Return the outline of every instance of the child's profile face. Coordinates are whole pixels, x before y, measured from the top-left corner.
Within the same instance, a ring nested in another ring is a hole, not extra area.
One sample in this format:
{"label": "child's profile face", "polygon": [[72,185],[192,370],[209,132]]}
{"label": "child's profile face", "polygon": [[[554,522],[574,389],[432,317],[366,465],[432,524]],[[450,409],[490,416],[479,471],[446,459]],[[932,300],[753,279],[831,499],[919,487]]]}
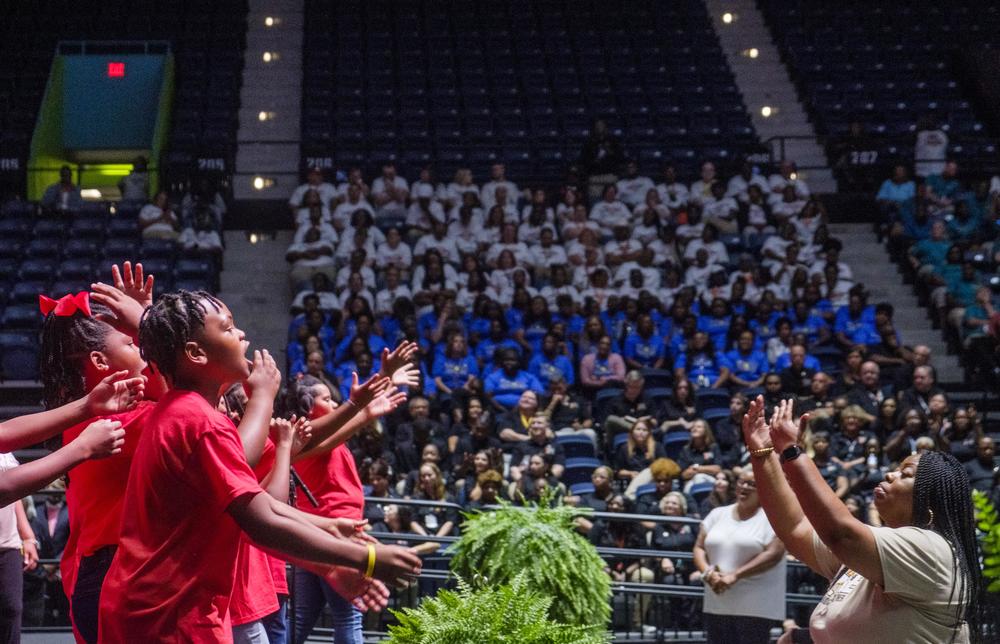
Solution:
{"label": "child's profile face", "polygon": [[138,346],[130,336],[109,328],[107,335],[105,336],[104,347],[100,352],[109,374],[119,371],[128,371],[128,377],[139,376],[146,367],[146,362],[142,359]]}
{"label": "child's profile face", "polygon": [[333,400],[330,389],[325,384],[318,384],[313,387],[313,406],[309,413],[310,419],[314,419],[321,418],[335,409],[337,405]]}
{"label": "child's profile face", "polygon": [[247,359],[246,354],[249,344],[243,331],[236,327],[230,309],[220,302],[218,308],[211,303],[205,302],[206,315],[203,329],[197,341],[207,357],[207,365],[218,374],[223,383],[244,380],[249,376],[251,364]]}

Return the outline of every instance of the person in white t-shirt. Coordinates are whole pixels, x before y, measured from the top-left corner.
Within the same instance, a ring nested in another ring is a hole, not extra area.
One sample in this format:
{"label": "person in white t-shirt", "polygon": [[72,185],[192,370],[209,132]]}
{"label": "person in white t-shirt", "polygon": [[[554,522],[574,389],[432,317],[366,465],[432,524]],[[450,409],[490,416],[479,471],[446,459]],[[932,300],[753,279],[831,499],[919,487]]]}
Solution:
{"label": "person in white t-shirt", "polygon": [[460,257],[459,252],[454,239],[448,236],[448,227],[444,222],[434,220],[432,224],[432,235],[424,235],[418,240],[413,249],[413,254],[416,261],[421,262],[427,250],[434,249],[438,251],[445,262],[454,265],[458,265]]}
{"label": "person in white t-shirt", "polygon": [[376,266],[385,269],[389,267],[394,267],[400,270],[406,276],[412,264],[412,251],[408,244],[402,240],[402,236],[398,228],[394,227],[387,230],[385,243],[379,245],[376,251]]}
{"label": "person in white t-shirt", "polygon": [[405,223],[409,229],[408,234],[411,238],[414,242],[420,235],[430,232],[432,223],[436,221],[446,222],[446,215],[440,203],[433,200],[433,191],[428,186],[424,186],[417,192],[417,199],[410,205],[406,215]]}
{"label": "person in white t-shirt", "polygon": [[442,202],[448,208],[453,208],[465,203],[464,199],[466,194],[470,194],[474,196],[477,203],[480,201],[480,192],[479,187],[474,184],[471,170],[467,168],[461,168],[456,171],[453,181],[447,185],[442,196]]}
{"label": "person in white t-shirt", "polygon": [[623,226],[627,227],[631,224],[632,214],[628,206],[618,199],[617,188],[614,184],[608,184],[603,191],[601,200],[594,204],[591,210],[589,218],[601,226],[602,234],[610,237],[615,226]]}
{"label": "person in white t-shirt", "polygon": [[291,244],[286,253],[286,260],[291,264],[290,279],[294,286],[309,281],[315,273],[321,272],[331,279],[335,277],[336,268],[333,256],[334,250],[333,245],[328,241],[322,239],[318,229],[313,228],[307,232],[302,242]]}
{"label": "person in white t-shirt", "polygon": [[350,221],[354,213],[359,210],[363,210],[374,216],[374,211],[368,202],[363,199],[362,190],[360,186],[353,184],[348,186],[346,199],[338,205],[334,210],[331,217],[333,226],[339,231],[343,231]]}
{"label": "person in white t-shirt", "polygon": [[625,176],[617,181],[616,184],[620,200],[633,209],[645,201],[647,192],[651,189],[655,189],[655,185],[652,180],[648,177],[640,175],[638,165],[634,160],[630,160],[626,163],[625,170]]}
{"label": "person in white t-shirt", "polygon": [[[785,618],[786,568],[784,544],[777,537],[760,505],[753,471],[744,470],[736,481],[736,503],[715,508],[704,519],[693,549],[693,562],[697,570],[691,574],[691,581],[705,583],[703,617],[708,644],[767,644],[770,640],[770,628]],[[708,463],[691,467],[712,467],[719,468],[717,464]]]}
{"label": "person in white t-shirt", "polygon": [[410,200],[417,198],[417,192],[424,186],[430,187],[432,193],[437,200],[443,202],[446,195],[446,189],[444,185],[435,183],[432,166],[425,166],[421,168],[419,176],[417,180],[410,184]]}
{"label": "person in white t-shirt", "polygon": [[736,200],[732,197],[725,196],[725,186],[720,182],[716,182],[711,188],[713,200],[705,204],[703,208],[703,218],[706,224],[714,225],[720,233],[734,234],[739,231],[737,216],[739,206]]}
{"label": "person in white t-shirt", "polygon": [[458,218],[449,223],[447,234],[449,238],[453,239],[459,252],[463,254],[475,254],[479,250],[482,232],[482,215],[469,205],[464,205],[459,208]]}
{"label": "person in white t-shirt", "polygon": [[694,203],[700,205],[707,203],[714,200],[711,191],[711,185],[718,181],[715,164],[707,160],[701,165],[700,174],[700,178],[691,185],[689,197],[689,203]]}
{"label": "person in white t-shirt", "polygon": [[779,224],[790,220],[798,215],[805,206],[807,202],[797,194],[794,185],[788,183],[783,190],[779,201],[772,201],[772,213]]}
{"label": "person in white t-shirt", "polygon": [[399,269],[394,266],[390,266],[385,270],[384,287],[376,294],[374,311],[376,316],[391,315],[396,300],[400,298],[412,299],[412,294],[410,288],[401,281],[401,275]]}
{"label": "person in white t-shirt", "polygon": [[712,224],[706,224],[702,232],[701,237],[691,240],[685,248],[684,257],[685,261],[692,262],[695,258],[698,251],[703,249],[708,252],[708,262],[714,264],[727,264],[729,261],[729,254],[724,244],[718,240],[718,230]]}
{"label": "person in white t-shirt", "polygon": [[310,230],[315,229],[319,231],[320,235],[320,239],[325,240],[335,247],[339,240],[339,236],[336,230],[328,223],[323,220],[321,207],[315,206],[310,209],[309,220],[305,223],[297,227],[293,240],[294,243],[302,243]]}
{"label": "person in white t-shirt", "polygon": [[748,203],[749,199],[748,190],[751,185],[757,185],[766,194],[770,192],[770,186],[766,177],[760,174],[755,167],[748,161],[744,161],[741,165],[739,173],[731,178],[727,185],[725,196],[735,198],[741,203]]}
{"label": "person in white t-shirt", "polygon": [[543,281],[547,278],[551,266],[566,264],[568,260],[565,250],[562,245],[557,243],[554,228],[547,226],[542,229],[539,243],[529,247],[530,266],[533,268],[536,278]]}
{"label": "person in white t-shirt", "polygon": [[383,163],[381,176],[375,179],[372,185],[371,198],[377,209],[376,214],[380,217],[392,216],[399,217],[405,215],[407,202],[409,197],[409,186],[407,180],[397,174],[395,164],[391,162]]}
{"label": "person in white t-shirt", "polygon": [[567,244],[578,239],[584,230],[590,230],[594,235],[599,237],[601,233],[601,226],[596,222],[589,220],[586,205],[582,203],[577,203],[573,209],[567,216],[562,225],[562,238]]}
{"label": "person in white t-shirt", "polygon": [[155,196],[153,202],[144,206],[140,211],[138,216],[143,238],[177,240],[179,235],[179,219],[170,206],[168,192],[160,191]]}
{"label": "person in white t-shirt", "polygon": [[321,218],[324,223],[332,223],[332,219],[330,211],[326,205],[322,203],[322,199],[317,191],[307,191],[304,196],[299,208],[295,212],[295,225],[298,227],[307,224],[311,218],[311,212],[318,209],[321,213]]}
{"label": "person in white t-shirt", "polygon": [[656,186],[660,196],[662,203],[675,212],[681,209],[687,205],[690,194],[688,187],[677,180],[675,165],[668,164],[664,167],[663,176],[663,181]]}
{"label": "person in white t-shirt", "polygon": [[329,207],[331,203],[337,196],[338,191],[334,186],[324,180],[322,168],[313,167],[309,169],[306,182],[298,186],[291,195],[288,202],[289,207],[293,214],[301,207],[304,198],[307,192],[312,191],[316,191],[320,197],[321,201],[323,205]]}
{"label": "person in white t-shirt", "polygon": [[944,170],[949,142],[948,134],[935,125],[931,119],[923,117],[918,124],[914,152],[914,172],[916,176],[925,178],[933,174],[939,174]]}
{"label": "person in white t-shirt", "polygon": [[786,160],[781,162],[778,172],[771,175],[768,179],[771,195],[772,202],[776,202],[782,199],[786,185],[793,185],[795,189],[795,193],[799,199],[804,200],[808,199],[811,193],[807,183],[798,174],[796,166],[792,161]]}
{"label": "person in white t-shirt", "polygon": [[[971,633],[978,635],[986,613],[969,480],[962,466],[950,453],[930,449],[910,455],[874,489],[874,504],[881,527],[870,526],[858,520],[838,498],[800,445],[809,415],[794,421],[791,401],[781,401],[769,423],[765,421],[763,397],[756,398],[743,420],[743,435],[750,455],[760,501],[773,529],[792,555],[832,582],[820,604],[814,609],[809,626],[811,641],[821,644],[840,642],[864,643],[899,642],[969,642]],[[792,633],[780,640],[782,644],[795,641]]]}
{"label": "person in white t-shirt", "polygon": [[508,200],[513,201],[512,205],[516,206],[516,202],[519,197],[519,191],[518,186],[514,182],[507,180],[505,174],[506,170],[504,164],[498,163],[491,166],[491,180],[482,186],[480,193],[480,198],[485,209],[489,209],[496,204],[496,189],[501,186],[505,189]]}

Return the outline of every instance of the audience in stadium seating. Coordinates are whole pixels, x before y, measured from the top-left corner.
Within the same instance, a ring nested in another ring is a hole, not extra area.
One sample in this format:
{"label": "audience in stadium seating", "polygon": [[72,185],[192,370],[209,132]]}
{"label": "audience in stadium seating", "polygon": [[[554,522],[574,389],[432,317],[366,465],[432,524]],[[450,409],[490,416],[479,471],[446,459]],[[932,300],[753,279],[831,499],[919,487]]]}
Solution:
{"label": "audience in stadium seating", "polygon": [[56,183],[48,186],[42,196],[40,204],[45,211],[56,212],[77,211],[83,203],[81,189],[72,182],[72,169],[65,165],[60,168],[59,174],[60,180]]}

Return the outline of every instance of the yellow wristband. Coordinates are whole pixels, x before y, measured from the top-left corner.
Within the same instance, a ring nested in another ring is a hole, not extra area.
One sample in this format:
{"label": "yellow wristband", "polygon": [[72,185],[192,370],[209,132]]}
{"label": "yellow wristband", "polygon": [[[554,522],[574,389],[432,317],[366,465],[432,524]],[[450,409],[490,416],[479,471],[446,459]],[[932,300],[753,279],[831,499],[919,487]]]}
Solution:
{"label": "yellow wristband", "polygon": [[757,458],[765,457],[769,455],[774,452],[773,446],[768,446],[770,447],[766,447],[750,451],[750,456]]}
{"label": "yellow wristband", "polygon": [[374,573],[376,562],[376,551],[374,543],[367,543],[368,551],[368,562],[366,571],[364,574],[364,578],[372,578]]}

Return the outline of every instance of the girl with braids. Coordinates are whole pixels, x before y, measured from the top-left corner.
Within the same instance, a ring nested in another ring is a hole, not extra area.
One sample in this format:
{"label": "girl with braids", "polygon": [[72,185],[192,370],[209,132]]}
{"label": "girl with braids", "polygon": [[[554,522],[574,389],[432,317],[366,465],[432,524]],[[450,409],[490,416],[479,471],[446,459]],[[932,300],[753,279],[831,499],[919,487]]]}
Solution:
{"label": "girl with braids", "polygon": [[[793,422],[791,401],[781,401],[768,425],[764,419],[762,397],[755,399],[743,420],[743,430],[756,478],[760,499],[773,528],[791,553],[833,583],[811,616],[809,633],[813,642],[978,642],[984,639],[985,601],[975,537],[975,522],[968,479],[961,465],[948,453],[929,451],[909,456],[875,488],[874,503],[885,527],[869,527],[854,517],[828,486],[810,459],[801,457],[800,438],[809,417]],[[790,631],[780,642],[800,641]]]}
{"label": "girl with braids", "polygon": [[70,519],[70,538],[63,552],[61,567],[64,588],[70,603],[74,627],[79,637],[86,642],[97,642],[97,617],[101,585],[117,545],[122,508],[121,504],[134,451],[148,416],[164,387],[162,379],[149,372],[136,344],[139,316],[151,302],[154,278],[143,274],[142,265],[126,262],[121,271],[117,265],[112,268],[113,285],[94,284],[90,306],[78,308],[70,315],[61,315],[58,307],[47,315],[42,328],[41,349],[41,374],[45,403],[50,408],[65,405],[97,389],[109,373],[123,372],[133,378],[142,378],[145,371],[145,399],[130,409],[82,421],[63,432],[63,444],[70,443],[86,432],[90,422],[99,418],[119,425],[125,434],[120,452],[107,459],[83,462],[70,470],[66,498]]}
{"label": "girl with braids", "polygon": [[[102,641],[233,641],[229,612],[241,532],[245,532],[258,547],[332,577],[359,607],[384,608],[389,593],[382,581],[408,581],[421,570],[420,558],[405,549],[358,542],[355,522],[316,517],[297,511],[262,491],[244,451],[261,443],[244,440],[230,419],[215,409],[221,391],[233,382],[242,381],[249,394],[242,422],[253,416],[270,420],[273,401],[280,384],[280,373],[267,351],[255,351],[253,363],[246,359],[248,343],[225,304],[208,293],[181,291],[163,295],[143,313],[138,332],[143,355],[172,387],[149,414],[135,452],[124,499],[119,544],[101,591],[99,626]],[[340,420],[373,414],[368,404],[388,386],[389,378],[375,378],[352,391],[351,411]],[[329,438],[315,432],[309,444]]]}
{"label": "girl with braids", "polygon": [[[385,405],[358,414],[356,420],[345,424],[324,440],[314,441],[296,458],[296,470],[319,504],[314,507],[304,495],[298,498],[299,510],[322,517],[343,517],[355,522],[358,528],[364,527],[364,492],[354,457],[346,443],[353,435],[404,400],[405,394],[392,394],[375,399]],[[338,584],[307,570],[297,570],[295,577],[294,641],[306,641],[325,605],[329,605],[333,612],[334,642],[356,644],[363,642],[361,612],[351,604],[350,598]],[[343,405],[337,405],[328,386],[317,379],[307,376],[288,383],[285,398],[285,412],[309,419],[315,433],[324,434],[343,408],[355,405],[358,374],[354,374],[351,395]],[[416,368],[408,364],[418,349],[414,343],[405,343],[392,352],[382,351],[382,373],[393,374],[393,380],[401,385],[412,385],[411,377],[416,378]]]}

